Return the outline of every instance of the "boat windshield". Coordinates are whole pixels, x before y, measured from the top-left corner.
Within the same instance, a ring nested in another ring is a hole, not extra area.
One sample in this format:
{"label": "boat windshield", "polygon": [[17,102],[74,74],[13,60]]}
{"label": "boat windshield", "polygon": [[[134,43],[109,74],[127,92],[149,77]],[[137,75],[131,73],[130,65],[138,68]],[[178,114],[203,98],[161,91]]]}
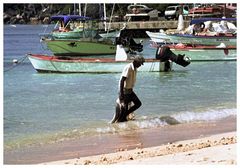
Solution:
{"label": "boat windshield", "polygon": [[172,11],[177,9],[177,7],[169,7],[165,10],[168,11]]}

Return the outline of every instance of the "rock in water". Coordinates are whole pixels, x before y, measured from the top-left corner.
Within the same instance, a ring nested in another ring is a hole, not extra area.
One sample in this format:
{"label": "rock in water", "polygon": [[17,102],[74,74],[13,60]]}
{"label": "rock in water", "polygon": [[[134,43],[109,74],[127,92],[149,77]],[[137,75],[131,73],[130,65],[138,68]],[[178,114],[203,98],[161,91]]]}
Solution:
{"label": "rock in water", "polygon": [[180,124],[180,122],[174,118],[170,116],[164,116],[160,117],[160,120],[167,123],[167,124],[172,125]]}

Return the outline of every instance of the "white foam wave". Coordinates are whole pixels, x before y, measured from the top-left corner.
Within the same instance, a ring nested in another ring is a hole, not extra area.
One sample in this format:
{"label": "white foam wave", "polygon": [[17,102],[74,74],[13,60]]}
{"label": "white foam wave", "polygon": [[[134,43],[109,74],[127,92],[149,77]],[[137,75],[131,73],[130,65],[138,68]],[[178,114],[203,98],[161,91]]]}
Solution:
{"label": "white foam wave", "polygon": [[163,116],[156,117],[152,118],[149,118],[145,116],[143,116],[133,121],[125,122],[121,123],[111,124],[105,127],[97,128],[95,131],[100,134],[105,133],[115,133],[123,131],[135,130],[140,129],[155,128],[171,124],[171,122],[188,123],[192,122],[205,121],[210,121],[217,120],[231,116],[235,116],[237,112],[237,109],[233,108],[234,109],[211,109],[205,110],[201,112],[192,111],[184,112],[180,112],[176,114],[164,117],[166,119],[162,119]]}
{"label": "white foam wave", "polygon": [[147,119],[147,118],[142,119],[138,119],[134,121],[125,122],[121,123],[112,124],[106,127],[98,128],[96,130],[97,133],[114,133],[124,131],[135,130],[141,128],[139,129],[151,128],[155,128],[160,126],[167,125],[164,121],[161,121],[161,119],[156,117],[156,118]]}
{"label": "white foam wave", "polygon": [[147,120],[143,120],[135,123],[138,128],[152,128],[162,126],[167,124],[159,119],[161,118],[152,118],[154,119]]}
{"label": "white foam wave", "polygon": [[180,122],[186,122],[203,121],[208,121],[217,120],[231,116],[235,116],[237,113],[237,109],[220,109],[214,110],[216,109],[210,109],[210,110],[203,112],[186,112],[173,115],[171,116],[173,117]]}
{"label": "white foam wave", "polygon": [[101,133],[111,133],[112,131],[112,133],[116,131],[114,127],[106,127],[102,128],[98,128],[97,127],[96,132]]}

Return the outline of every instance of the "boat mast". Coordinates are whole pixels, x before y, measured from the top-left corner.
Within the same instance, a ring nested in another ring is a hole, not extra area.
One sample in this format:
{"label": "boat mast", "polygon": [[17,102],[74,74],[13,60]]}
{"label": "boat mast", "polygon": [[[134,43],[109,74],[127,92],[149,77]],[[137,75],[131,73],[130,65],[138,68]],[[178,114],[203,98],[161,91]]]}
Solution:
{"label": "boat mast", "polygon": [[226,17],[226,2],[224,5],[224,9],[223,14],[224,12],[224,17]]}
{"label": "boat mast", "polygon": [[87,6],[87,4],[85,4],[84,13],[84,18],[86,16]]}
{"label": "boat mast", "polygon": [[[192,18],[195,18],[195,10],[193,10],[193,14]],[[197,5],[193,4],[193,8],[196,8],[196,6]]]}
{"label": "boat mast", "polygon": [[81,16],[82,15],[81,8],[81,3],[79,3],[79,15]]}
{"label": "boat mast", "polygon": [[113,12],[115,7],[115,3],[114,2],[113,6],[110,18],[108,26],[108,31],[109,33],[111,26],[110,28],[112,19],[113,15]]}
{"label": "boat mast", "polygon": [[105,31],[107,31],[107,27],[106,18],[106,6],[104,2],[103,6],[104,4],[104,23]]}
{"label": "boat mast", "polygon": [[[85,38],[85,30],[86,32],[85,28],[85,24],[86,24],[84,20],[83,25],[83,38]],[[84,17],[86,17],[87,4],[85,4],[84,9]]]}
{"label": "boat mast", "polygon": [[76,4],[74,2],[74,16],[76,13]]}

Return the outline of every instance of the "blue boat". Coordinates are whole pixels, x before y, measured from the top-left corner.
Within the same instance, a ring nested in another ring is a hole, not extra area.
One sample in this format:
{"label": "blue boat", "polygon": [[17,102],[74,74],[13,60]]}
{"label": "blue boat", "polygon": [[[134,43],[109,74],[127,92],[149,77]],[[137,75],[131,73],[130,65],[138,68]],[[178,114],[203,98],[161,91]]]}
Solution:
{"label": "blue boat", "polygon": [[77,15],[59,15],[53,16],[51,18],[52,21],[57,21],[57,24],[58,28],[53,30],[49,35],[43,35],[41,38],[41,42],[55,55],[64,56],[62,55],[73,56],[99,55],[108,55],[115,54],[116,50],[116,46],[113,39],[101,38],[98,37],[98,27],[94,21],[94,20],[88,17],[81,16]]}
{"label": "blue boat", "polygon": [[61,40],[62,38],[63,40],[70,39],[79,39],[84,37],[85,38],[96,36],[97,32],[97,29],[89,28],[85,23],[92,19],[89,17],[82,16],[76,15],[57,15],[51,17],[51,22],[56,22],[56,24],[53,31],[49,34],[45,34],[45,38],[46,37],[53,39]]}

